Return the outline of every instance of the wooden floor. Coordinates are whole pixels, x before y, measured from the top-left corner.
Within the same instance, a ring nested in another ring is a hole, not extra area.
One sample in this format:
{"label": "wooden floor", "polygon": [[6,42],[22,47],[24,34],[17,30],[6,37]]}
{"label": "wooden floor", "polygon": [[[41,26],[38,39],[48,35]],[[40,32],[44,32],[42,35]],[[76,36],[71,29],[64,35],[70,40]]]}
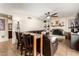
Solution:
{"label": "wooden floor", "polygon": [[64,42],[59,42],[58,48],[55,54],[55,56],[79,56],[79,51],[74,50],[70,48],[70,46],[69,42],[70,44],[69,40],[65,39],[67,40],[62,41]]}
{"label": "wooden floor", "polygon": [[[16,49],[16,45],[12,45],[11,40],[8,40],[10,41],[0,43],[0,56],[21,56],[20,53],[20,51]],[[63,41],[64,42],[59,42],[58,48],[54,56],[79,56],[79,51],[72,50],[67,44],[67,42]]]}
{"label": "wooden floor", "polygon": [[16,49],[16,45],[12,45],[11,40],[8,40],[10,41],[0,43],[0,56],[20,56],[20,51]]}

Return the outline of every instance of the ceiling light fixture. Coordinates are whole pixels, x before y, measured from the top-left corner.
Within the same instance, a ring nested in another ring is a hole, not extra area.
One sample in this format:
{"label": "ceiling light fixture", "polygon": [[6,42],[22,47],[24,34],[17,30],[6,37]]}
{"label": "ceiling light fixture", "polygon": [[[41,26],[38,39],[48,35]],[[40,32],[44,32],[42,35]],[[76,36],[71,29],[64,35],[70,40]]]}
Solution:
{"label": "ceiling light fixture", "polygon": [[48,16],[47,19],[50,19],[50,16]]}
{"label": "ceiling light fixture", "polygon": [[29,19],[33,19],[31,17],[27,17]]}

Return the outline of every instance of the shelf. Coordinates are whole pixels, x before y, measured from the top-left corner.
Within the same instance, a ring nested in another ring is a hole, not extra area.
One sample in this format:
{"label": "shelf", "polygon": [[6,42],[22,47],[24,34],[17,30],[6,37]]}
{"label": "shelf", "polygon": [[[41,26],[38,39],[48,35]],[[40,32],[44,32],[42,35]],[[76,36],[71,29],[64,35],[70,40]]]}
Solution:
{"label": "shelf", "polygon": [[51,27],[63,27],[65,25],[54,25]]}
{"label": "shelf", "polygon": [[79,28],[77,27],[68,27],[71,28]]}

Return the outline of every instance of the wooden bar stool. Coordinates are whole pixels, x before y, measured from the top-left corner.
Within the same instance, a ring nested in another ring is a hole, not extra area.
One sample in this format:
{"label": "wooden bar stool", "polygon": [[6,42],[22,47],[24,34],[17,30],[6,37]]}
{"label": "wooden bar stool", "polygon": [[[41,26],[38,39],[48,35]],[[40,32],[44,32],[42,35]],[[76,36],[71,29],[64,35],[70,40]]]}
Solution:
{"label": "wooden bar stool", "polygon": [[19,49],[21,49],[22,42],[21,39],[23,39],[21,35],[22,35],[22,33],[16,32],[15,31],[17,42],[17,49],[21,48]]}
{"label": "wooden bar stool", "polygon": [[[32,39],[31,38],[32,36],[28,34],[23,34],[23,39],[24,47],[22,48],[24,48],[21,52],[24,50],[25,52],[25,57],[26,55],[29,56],[30,56],[33,48],[33,46],[31,42],[33,41],[31,41]],[[27,53],[29,53],[29,55],[26,54]]]}

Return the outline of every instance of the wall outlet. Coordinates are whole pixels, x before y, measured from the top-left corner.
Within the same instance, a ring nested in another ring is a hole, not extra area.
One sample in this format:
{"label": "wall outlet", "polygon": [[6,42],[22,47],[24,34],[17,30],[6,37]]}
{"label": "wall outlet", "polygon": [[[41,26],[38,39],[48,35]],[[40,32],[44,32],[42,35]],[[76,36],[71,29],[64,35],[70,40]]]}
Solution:
{"label": "wall outlet", "polygon": [[6,36],[3,36],[5,35],[1,36],[3,38]]}

